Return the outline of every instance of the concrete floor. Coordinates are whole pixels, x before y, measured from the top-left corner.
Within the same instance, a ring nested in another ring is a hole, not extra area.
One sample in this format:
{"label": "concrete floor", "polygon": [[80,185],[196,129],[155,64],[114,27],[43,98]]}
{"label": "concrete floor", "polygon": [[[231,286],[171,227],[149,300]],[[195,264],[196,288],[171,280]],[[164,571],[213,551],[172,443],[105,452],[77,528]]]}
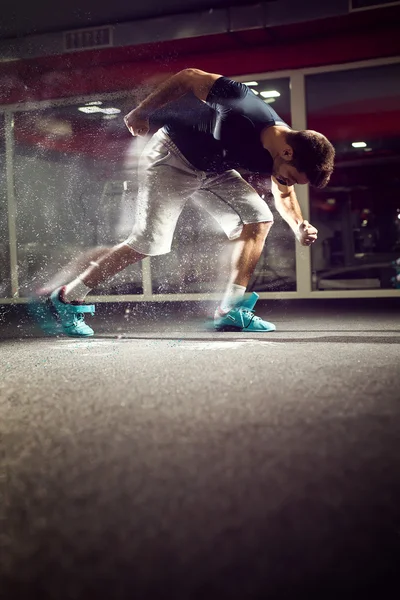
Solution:
{"label": "concrete floor", "polygon": [[258,314],[278,324],[276,333],[258,335],[209,332],[203,325],[204,306],[136,306],[126,313],[101,307],[92,322],[98,335],[88,340],[42,337],[22,314],[3,310],[0,349],[0,425],[2,468],[0,479],[0,586],[7,598],[51,600],[122,599],[243,599],[319,598],[395,597],[399,596],[400,532],[400,304],[396,301],[285,303],[260,303]]}

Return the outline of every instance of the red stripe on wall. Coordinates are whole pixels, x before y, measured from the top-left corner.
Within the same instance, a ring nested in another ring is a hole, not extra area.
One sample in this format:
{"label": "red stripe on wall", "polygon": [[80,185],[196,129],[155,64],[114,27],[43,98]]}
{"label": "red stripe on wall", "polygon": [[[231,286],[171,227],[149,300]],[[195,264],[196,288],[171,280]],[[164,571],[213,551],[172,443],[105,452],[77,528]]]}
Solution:
{"label": "red stripe on wall", "polygon": [[158,75],[166,76],[187,67],[196,67],[207,71],[233,76],[342,63],[396,55],[400,55],[400,37],[386,30],[373,30],[366,32],[329,36],[288,43],[269,43],[252,47],[235,48],[209,52],[205,43],[202,51],[175,55],[170,52],[161,57],[162,44],[158,45],[158,58],[151,60],[147,58],[140,61],[140,47],[135,47],[136,60],[99,66],[85,66],[70,68],[68,57],[64,57],[64,68],[45,69],[33,60],[8,65],[0,70],[0,104],[45,100],[114,91],[134,89]]}

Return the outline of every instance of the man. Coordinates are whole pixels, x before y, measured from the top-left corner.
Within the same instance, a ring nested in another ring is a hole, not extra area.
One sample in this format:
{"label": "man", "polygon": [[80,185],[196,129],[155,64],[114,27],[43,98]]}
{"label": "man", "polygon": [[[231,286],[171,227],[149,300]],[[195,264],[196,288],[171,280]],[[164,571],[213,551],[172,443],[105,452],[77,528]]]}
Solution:
{"label": "man", "polygon": [[[293,185],[309,183],[318,187],[326,186],[333,169],[334,149],[324,135],[311,131],[293,131],[273,109],[244,85],[217,74],[212,74],[196,69],[186,69],[171,77],[124,118],[127,127],[133,136],[146,136],[150,130],[150,120],[155,114],[163,125],[146,145],[139,163],[139,188],[134,226],[129,238],[93,262],[80,276],[50,295],[51,308],[56,311],[65,334],[73,336],[93,336],[93,331],[84,321],[84,312],[94,312],[94,306],[85,304],[84,299],[91,290],[129,265],[146,257],[169,252],[177,220],[189,197],[202,206],[217,220],[233,244],[232,263],[225,294],[215,314],[214,325],[217,330],[264,332],[275,330],[275,325],[256,316],[253,311],[258,295],[253,293],[248,300],[244,298],[247,285],[259,259],[273,220],[272,214],[266,203],[240,175],[239,170],[271,177],[273,194],[277,210],[290,226],[301,245],[309,246],[317,240],[317,230],[303,219]],[[180,104],[182,98],[186,99],[185,109]]]}

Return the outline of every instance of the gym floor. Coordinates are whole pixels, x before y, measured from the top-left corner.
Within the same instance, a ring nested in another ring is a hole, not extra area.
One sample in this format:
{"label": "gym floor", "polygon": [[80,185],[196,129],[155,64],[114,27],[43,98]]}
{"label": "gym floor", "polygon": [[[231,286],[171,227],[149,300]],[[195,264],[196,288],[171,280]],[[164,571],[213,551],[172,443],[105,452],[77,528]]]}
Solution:
{"label": "gym floor", "polygon": [[286,302],[259,301],[257,314],[276,323],[277,332],[265,334],[215,333],[204,326],[205,305],[139,305],[128,308],[100,306],[91,323],[97,332],[93,339],[45,338],[20,310],[4,307],[0,311],[0,429],[2,464],[0,479],[0,586],[8,600],[167,599],[181,600],[236,599],[328,598],[389,597],[399,597],[400,531],[400,298],[390,300]]}

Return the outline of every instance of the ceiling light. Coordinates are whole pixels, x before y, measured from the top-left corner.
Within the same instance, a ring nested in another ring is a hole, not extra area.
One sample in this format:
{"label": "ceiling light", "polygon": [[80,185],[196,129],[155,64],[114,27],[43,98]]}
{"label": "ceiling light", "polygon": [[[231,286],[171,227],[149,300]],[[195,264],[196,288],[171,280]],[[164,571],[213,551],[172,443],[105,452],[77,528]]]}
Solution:
{"label": "ceiling light", "polygon": [[276,101],[276,98],[268,98],[263,100],[265,101],[263,102],[270,104]]}
{"label": "ceiling light", "polygon": [[243,82],[244,85],[249,86],[257,86],[258,84],[258,82],[256,81],[250,81],[246,82]]}
{"label": "ceiling light", "polygon": [[78,110],[84,113],[89,114],[95,113],[102,112],[102,109],[101,109],[96,106],[81,106],[83,107],[78,107]]}
{"label": "ceiling light", "polygon": [[265,98],[275,98],[280,96],[281,95],[278,91],[274,90],[269,90],[271,91],[264,91],[260,92],[261,96],[262,96]]}
{"label": "ceiling light", "polygon": [[250,90],[256,95],[260,94],[259,93],[257,90],[253,89]]}
{"label": "ceiling light", "polygon": [[367,146],[368,145],[364,142],[353,142],[352,145],[352,147],[357,148],[366,148]]}
{"label": "ceiling light", "polygon": [[85,105],[88,106],[97,106],[102,105],[102,101],[92,101],[90,102],[86,102]]}
{"label": "ceiling light", "polygon": [[105,109],[100,109],[101,111],[102,112],[107,115],[115,115],[121,113],[121,110],[117,108],[103,108]]}
{"label": "ceiling light", "polygon": [[120,109],[111,107],[109,108],[101,108],[97,106],[81,106],[83,107],[78,107],[78,110],[84,113],[89,114],[98,113],[102,113],[106,115],[116,115],[120,113],[121,111]]}

